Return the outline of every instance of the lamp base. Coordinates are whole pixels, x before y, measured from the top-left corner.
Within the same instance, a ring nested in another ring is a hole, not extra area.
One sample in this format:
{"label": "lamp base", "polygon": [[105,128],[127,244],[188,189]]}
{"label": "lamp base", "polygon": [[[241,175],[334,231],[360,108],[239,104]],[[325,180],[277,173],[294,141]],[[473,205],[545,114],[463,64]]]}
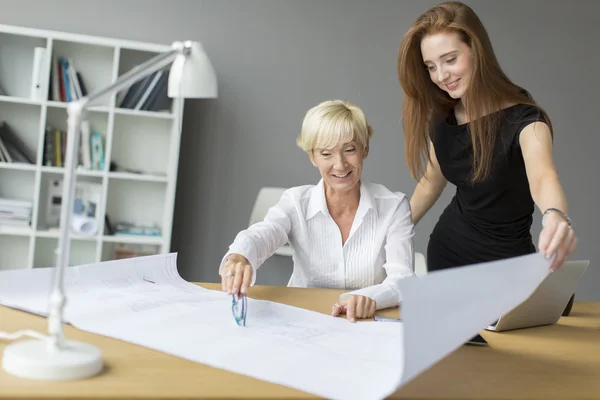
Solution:
{"label": "lamp base", "polygon": [[42,340],[27,340],[11,344],[5,348],[2,363],[3,368],[10,374],[24,378],[40,380],[57,381],[83,379],[96,375],[102,371],[103,367],[102,355],[99,349],[85,343],[65,340],[65,346],[54,351],[49,351],[47,343]]}

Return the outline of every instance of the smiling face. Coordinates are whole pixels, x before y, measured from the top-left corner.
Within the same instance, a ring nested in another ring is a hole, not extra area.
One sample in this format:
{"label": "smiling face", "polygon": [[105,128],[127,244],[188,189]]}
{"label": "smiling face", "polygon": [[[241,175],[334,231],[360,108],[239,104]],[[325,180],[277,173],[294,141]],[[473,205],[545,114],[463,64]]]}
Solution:
{"label": "smiling face", "polygon": [[355,188],[360,181],[363,165],[363,161],[366,156],[367,150],[358,145],[356,141],[352,141],[346,142],[340,141],[336,146],[330,149],[315,148],[309,156],[313,165],[318,168],[323,180],[326,190],[330,189],[334,191],[345,192],[349,191]]}
{"label": "smiling face", "polygon": [[429,72],[431,80],[441,89],[446,92],[454,99],[462,99],[467,91],[471,78],[473,70],[473,64],[470,47],[461,40],[458,32],[442,32],[425,36],[422,40],[420,45],[424,63]]}

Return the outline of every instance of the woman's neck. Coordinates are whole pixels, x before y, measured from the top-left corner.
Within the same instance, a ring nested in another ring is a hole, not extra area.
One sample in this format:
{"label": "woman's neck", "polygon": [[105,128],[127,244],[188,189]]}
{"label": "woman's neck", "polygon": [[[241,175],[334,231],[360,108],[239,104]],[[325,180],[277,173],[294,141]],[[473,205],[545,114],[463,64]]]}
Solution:
{"label": "woman's neck", "polygon": [[461,98],[456,104],[454,108],[454,114],[457,124],[460,125],[464,124],[469,121],[467,121],[467,119],[465,107],[463,102]]}
{"label": "woman's neck", "polygon": [[339,191],[326,187],[325,190],[325,196],[328,209],[331,216],[334,217],[350,213],[355,213],[358,207],[360,199],[360,183],[348,191]]}

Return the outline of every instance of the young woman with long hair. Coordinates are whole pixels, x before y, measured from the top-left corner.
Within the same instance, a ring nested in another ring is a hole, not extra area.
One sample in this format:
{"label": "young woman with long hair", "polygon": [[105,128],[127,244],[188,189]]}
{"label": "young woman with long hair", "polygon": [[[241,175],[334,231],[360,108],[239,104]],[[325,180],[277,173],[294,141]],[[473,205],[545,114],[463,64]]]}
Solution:
{"label": "young woman with long hair", "polygon": [[524,255],[536,251],[530,231],[536,204],[543,215],[543,228],[538,241],[538,250],[553,258],[551,269],[559,268],[576,246],[577,239],[568,216],[567,201],[556,172],[552,156],[553,129],[549,116],[536,102],[527,90],[512,82],[501,69],[486,30],[475,12],[468,6],[459,2],[444,2],[428,10],[418,17],[403,39],[398,54],[398,76],[403,92],[403,125],[406,142],[406,161],[412,175],[418,181],[410,202],[415,226],[436,202],[449,181],[456,186],[456,194],[441,215],[430,237],[427,253],[428,270],[436,270]]}

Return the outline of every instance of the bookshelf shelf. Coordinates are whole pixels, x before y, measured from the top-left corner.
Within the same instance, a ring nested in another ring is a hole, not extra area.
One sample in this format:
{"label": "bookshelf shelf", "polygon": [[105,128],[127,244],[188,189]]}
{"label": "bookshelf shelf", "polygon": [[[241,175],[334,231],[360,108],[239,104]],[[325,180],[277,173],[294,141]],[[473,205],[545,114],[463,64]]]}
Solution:
{"label": "bookshelf shelf", "polygon": [[[105,173],[104,171],[100,171],[90,170],[80,169],[76,171],[76,175],[79,176],[98,177],[102,177],[106,174]],[[62,172],[64,173],[64,168]]]}
{"label": "bookshelf shelf", "polygon": [[[64,102],[56,101],[47,101],[47,103],[46,103],[48,107],[52,107],[64,109],[66,110],[67,106],[68,103]],[[87,109],[90,111],[103,112],[107,113],[110,112],[111,108],[106,106],[94,106]]]}
{"label": "bookshelf shelf", "polygon": [[12,170],[25,171],[30,171],[34,172],[36,171],[36,167],[35,165],[20,163],[14,163],[0,162],[0,169]]}
{"label": "bookshelf shelf", "polygon": [[163,176],[143,174],[139,174],[124,172],[109,172],[109,178],[114,179],[131,180],[135,181],[158,182],[164,182],[164,183],[168,182],[167,176]]}
{"label": "bookshelf shelf", "polygon": [[[0,145],[0,208],[3,200],[20,202],[29,212],[29,220],[22,226],[0,219],[0,270],[54,266],[59,235],[58,226],[64,169],[64,152],[68,101],[114,82],[119,76],[161,52],[169,50],[172,46],[4,25],[0,25],[0,125],[0,142],[5,142],[3,129],[9,129],[18,139],[27,160],[5,159]],[[154,78],[154,87],[140,79],[135,92],[131,89],[107,96],[85,113],[90,137],[84,141],[83,127],[79,166],[76,172],[77,193],[81,193],[87,204],[91,204],[97,228],[88,235],[72,232],[70,266],[114,259],[129,254],[156,254],[170,251],[171,233],[177,174],[183,101],[171,101],[166,96],[166,69]],[[128,224],[148,234],[121,234],[114,229]]]}
{"label": "bookshelf shelf", "polygon": [[0,198],[11,198],[15,200],[26,201],[33,201],[36,184],[36,173],[28,170],[18,170],[0,169]]}
{"label": "bookshelf shelf", "polygon": [[[88,170],[80,168],[76,172],[77,176],[100,177],[104,176],[106,172],[102,171]],[[56,174],[64,174],[64,168],[60,167],[46,166],[42,166],[40,169],[42,172]],[[10,165],[12,164],[7,164]]]}
{"label": "bookshelf shelf", "polygon": [[4,269],[23,269],[27,268],[28,262],[30,244],[32,239],[29,237],[21,235],[3,235],[0,239],[0,264],[3,265]]}
{"label": "bookshelf shelf", "polygon": [[19,104],[42,106],[42,101],[25,98],[10,96],[0,95],[0,102],[5,102]]}
{"label": "bookshelf shelf", "polygon": [[[36,239],[35,251],[33,259],[33,268],[38,268],[53,267],[55,264],[55,250],[58,243],[58,238],[40,237]],[[97,243],[92,241],[72,240],[71,243],[71,252],[69,261],[69,265],[79,265],[91,263],[95,261]]]}
{"label": "bookshelf shelf", "polygon": [[30,236],[33,234],[33,230],[30,228],[19,227],[7,226],[0,226],[0,235],[17,236]]}
{"label": "bookshelf shelf", "polygon": [[125,243],[145,245],[159,245],[165,240],[161,237],[151,237],[131,235],[113,235],[111,236],[103,236],[102,241],[109,243]]}
{"label": "bookshelf shelf", "polygon": [[[56,230],[45,230],[47,231],[40,230],[35,233],[35,236],[39,238],[47,238],[58,239],[59,237],[59,232]],[[97,241],[99,237],[98,235],[90,236],[73,235],[71,238],[74,241]]]}
{"label": "bookshelf shelf", "polygon": [[171,119],[176,118],[174,114],[167,112],[146,111],[142,110],[137,110],[123,109],[117,108],[114,113],[120,115],[125,115],[145,117],[165,119]]}
{"label": "bookshelf shelf", "polygon": [[[3,95],[16,98],[26,99],[30,98],[34,61],[34,49],[37,47],[47,47],[49,38],[38,35],[32,35],[16,32],[9,28],[0,30],[0,52],[3,56],[0,60],[0,79]],[[10,57],[3,57],[6,55],[10,55]]]}

